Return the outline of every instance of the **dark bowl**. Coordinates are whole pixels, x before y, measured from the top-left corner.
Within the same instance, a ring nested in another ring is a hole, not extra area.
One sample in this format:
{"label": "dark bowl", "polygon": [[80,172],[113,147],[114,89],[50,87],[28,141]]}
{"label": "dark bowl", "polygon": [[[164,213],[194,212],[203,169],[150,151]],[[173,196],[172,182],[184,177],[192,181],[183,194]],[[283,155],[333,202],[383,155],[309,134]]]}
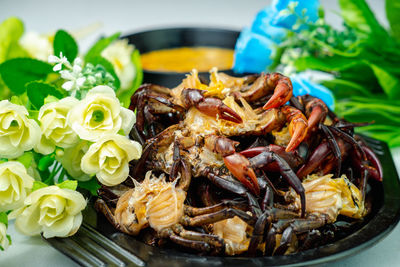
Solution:
{"label": "dark bowl", "polygon": [[[183,27],[181,28],[168,28],[145,31],[131,34],[123,37],[128,39],[130,44],[134,44],[140,53],[144,53],[156,50],[181,47],[193,47],[204,46],[234,49],[236,41],[240,32],[231,30],[212,28]],[[153,83],[169,87],[174,87],[180,83],[185,77],[185,73],[171,72],[164,72],[143,70],[144,77],[143,83]],[[201,72],[198,74],[202,77],[208,77],[208,72]],[[228,74],[233,75],[232,70],[219,70]]]}
{"label": "dark bowl", "polygon": [[390,151],[386,143],[365,137],[368,145],[372,148],[379,158],[383,166],[384,178],[382,183],[370,179],[369,184],[373,189],[370,195],[373,200],[371,213],[357,226],[339,234],[338,239],[321,246],[292,254],[281,256],[249,257],[243,256],[231,257],[225,256],[221,257],[207,256],[187,253],[181,248],[161,248],[149,246],[134,237],[120,232],[108,222],[104,215],[95,212],[92,201],[84,212],[84,223],[74,236],[67,238],[51,238],[46,240],[53,246],[82,266],[142,266],[155,267],[168,266],[179,267],[236,266],[240,267],[245,266],[307,266],[337,260],[360,252],[374,245],[392,231],[399,221],[400,217],[400,182]]}

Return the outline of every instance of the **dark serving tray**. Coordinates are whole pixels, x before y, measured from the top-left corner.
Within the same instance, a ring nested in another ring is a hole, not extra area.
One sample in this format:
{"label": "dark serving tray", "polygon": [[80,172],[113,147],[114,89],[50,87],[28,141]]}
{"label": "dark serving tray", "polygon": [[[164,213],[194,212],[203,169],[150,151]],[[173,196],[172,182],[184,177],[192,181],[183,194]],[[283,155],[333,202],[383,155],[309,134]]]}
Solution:
{"label": "dark serving tray", "polygon": [[201,256],[187,253],[173,249],[162,249],[146,245],[133,237],[117,231],[101,214],[97,214],[92,205],[88,205],[84,215],[84,222],[75,236],[68,238],[52,238],[47,240],[51,245],[82,266],[172,266],[180,267],[215,266],[289,266],[309,265],[332,261],[354,254],[374,245],[392,231],[400,219],[400,187],[399,178],[389,149],[386,143],[365,137],[368,144],[373,149],[380,159],[384,170],[384,178],[382,183],[374,183],[372,212],[357,229],[337,241],[315,248],[289,255],[266,257],[227,257]]}

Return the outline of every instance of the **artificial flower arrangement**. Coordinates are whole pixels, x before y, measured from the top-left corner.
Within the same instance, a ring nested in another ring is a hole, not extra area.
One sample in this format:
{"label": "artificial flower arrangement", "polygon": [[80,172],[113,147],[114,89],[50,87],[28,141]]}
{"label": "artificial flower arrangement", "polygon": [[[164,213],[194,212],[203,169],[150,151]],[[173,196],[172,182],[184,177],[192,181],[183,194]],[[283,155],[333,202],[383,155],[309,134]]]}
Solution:
{"label": "artificial flower arrangement", "polygon": [[86,190],[95,195],[100,183],[109,186],[119,184],[129,176],[129,162],[141,156],[142,148],[140,144],[129,139],[128,135],[136,120],[134,112],[129,109],[130,97],[141,82],[142,76],[138,51],[124,39],[118,39],[119,33],[101,39],[92,46],[86,54],[80,56],[76,41],[68,32],[61,30],[50,36],[45,36],[34,33],[24,33],[23,23],[18,18],[9,18],[0,25],[0,211],[0,249],[6,249],[12,241],[6,232],[8,219],[14,219],[17,230],[27,235],[43,234],[46,238],[71,236],[78,230],[82,222],[82,211],[86,206],[86,200],[81,192]]}

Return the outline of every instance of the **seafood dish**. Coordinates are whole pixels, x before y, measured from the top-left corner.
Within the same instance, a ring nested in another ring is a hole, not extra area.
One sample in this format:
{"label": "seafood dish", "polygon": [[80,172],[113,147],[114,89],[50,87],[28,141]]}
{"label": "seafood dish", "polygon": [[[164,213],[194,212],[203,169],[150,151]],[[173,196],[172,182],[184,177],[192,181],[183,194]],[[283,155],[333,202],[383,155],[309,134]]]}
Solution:
{"label": "seafood dish", "polygon": [[153,84],[144,84],[133,95],[130,108],[136,112],[137,120],[130,136],[141,143],[144,149],[141,158],[130,165],[130,178],[118,186],[101,188],[95,206],[119,231],[135,236],[147,244],[160,247],[171,246],[190,252],[214,255],[268,256],[295,253],[328,243],[339,231],[363,220],[371,210],[370,192],[374,190],[372,180],[383,181],[382,167],[377,157],[361,137],[354,133],[354,128],[363,126],[369,123],[352,123],[337,117],[321,100],[310,95],[293,97],[291,79],[279,73],[265,73],[240,77],[233,77],[212,68],[208,82],[200,79],[195,69],[178,86],[172,89]]}

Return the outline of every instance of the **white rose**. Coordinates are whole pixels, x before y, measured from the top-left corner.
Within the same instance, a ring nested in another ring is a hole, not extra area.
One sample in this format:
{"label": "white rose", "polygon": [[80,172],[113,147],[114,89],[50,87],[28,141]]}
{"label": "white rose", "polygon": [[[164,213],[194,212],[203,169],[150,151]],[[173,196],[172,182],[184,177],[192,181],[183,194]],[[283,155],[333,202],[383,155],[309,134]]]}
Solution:
{"label": "white rose", "polygon": [[89,174],[95,174],[101,183],[108,186],[113,186],[121,183],[129,176],[129,161],[140,158],[142,151],[141,145],[137,142],[120,135],[108,135],[103,137],[98,141],[91,145],[88,151],[82,159],[81,166],[83,171]]}
{"label": "white rose", "polygon": [[38,189],[30,194],[24,201],[25,206],[9,214],[9,219],[13,219],[16,218],[15,225],[16,229],[24,234],[33,236],[42,233],[45,238],[58,237],[66,237],[75,234],[82,222],[82,215],[81,211],[86,207],[86,202],[84,198],[79,192],[68,189],[62,189],[55,185]]}
{"label": "white rose", "polygon": [[49,36],[43,35],[41,35],[36,32],[28,32],[23,35],[19,41],[19,44],[28,52],[31,57],[47,62],[48,57],[53,54],[53,46]]}
{"label": "white rose", "polygon": [[121,107],[119,100],[117,99],[114,90],[107,86],[96,86],[87,93],[86,97],[82,100],[72,109],[68,115],[68,122],[72,129],[78,134],[81,139],[92,141],[97,141],[102,136],[106,134],[115,134],[122,129],[124,134],[128,134],[132,128],[136,120],[135,115],[131,110]]}
{"label": "white rose", "polygon": [[91,176],[88,175],[81,170],[81,162],[82,158],[88,150],[89,146],[87,141],[81,141],[76,145],[70,148],[68,148],[64,150],[64,154],[60,157],[56,156],[56,158],[73,178],[79,181],[87,181],[91,179]]}
{"label": "white rose", "polygon": [[45,154],[49,154],[53,152],[56,146],[60,147],[65,148],[71,147],[76,144],[79,140],[78,136],[67,123],[67,114],[73,107],[79,103],[77,99],[72,97],[68,97],[62,99],[59,101],[46,104],[41,107],[39,112],[38,119],[40,122],[40,124],[42,135],[41,139],[36,148],[40,153]]}
{"label": "white rose", "polygon": [[105,49],[102,51],[101,55],[109,61],[111,62],[120,81],[122,91],[130,88],[135,77],[136,71],[135,67],[131,59],[134,50],[134,46],[129,44],[127,39],[123,39],[121,40],[117,40],[115,41]]}
{"label": "white rose", "polygon": [[40,136],[40,128],[36,122],[32,119],[27,119],[29,114],[25,107],[11,103],[7,100],[0,101],[0,158],[15,158],[21,156],[26,151],[30,150],[39,142]]}
{"label": "white rose", "polygon": [[0,223],[0,245],[5,251],[8,248],[9,244],[10,243],[8,238],[7,237],[7,227],[4,223]]}
{"label": "white rose", "polygon": [[12,161],[0,163],[0,212],[5,211],[11,210],[19,207],[23,205],[23,202],[31,190],[34,180],[31,176],[27,174],[26,168],[20,162]]}

